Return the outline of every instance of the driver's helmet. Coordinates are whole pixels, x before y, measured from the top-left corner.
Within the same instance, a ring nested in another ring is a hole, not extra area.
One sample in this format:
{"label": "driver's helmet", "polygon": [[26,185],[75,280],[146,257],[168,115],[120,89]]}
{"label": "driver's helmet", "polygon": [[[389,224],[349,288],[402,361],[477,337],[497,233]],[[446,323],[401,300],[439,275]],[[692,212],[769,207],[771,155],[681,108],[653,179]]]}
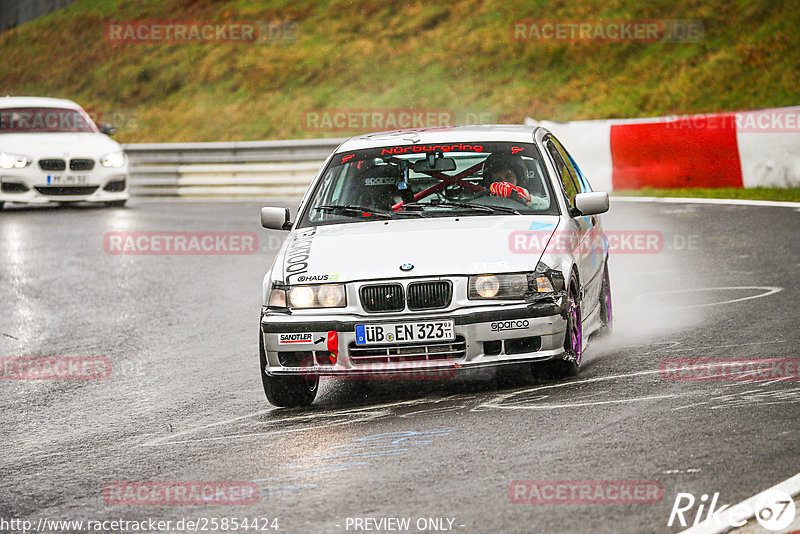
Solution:
{"label": "driver's helmet", "polygon": [[504,154],[500,153],[493,153],[485,160],[482,173],[484,186],[488,187],[493,182],[492,175],[498,171],[506,169],[510,169],[516,177],[516,185],[524,187],[526,181],[527,173],[526,167],[521,157],[517,155]]}

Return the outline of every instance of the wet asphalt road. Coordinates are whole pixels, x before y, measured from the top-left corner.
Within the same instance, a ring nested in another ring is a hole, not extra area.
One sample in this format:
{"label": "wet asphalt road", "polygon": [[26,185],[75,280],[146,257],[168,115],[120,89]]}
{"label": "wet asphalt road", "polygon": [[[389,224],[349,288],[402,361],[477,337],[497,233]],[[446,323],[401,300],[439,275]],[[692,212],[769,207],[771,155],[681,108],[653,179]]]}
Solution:
{"label": "wet asphalt road", "polygon": [[[418,519],[443,518],[442,524],[426,523],[430,532],[679,532],[666,524],[678,492],[720,494],[720,502],[734,504],[800,472],[800,381],[669,381],[658,374],[661,360],[676,357],[759,358],[800,356],[797,305],[800,300],[800,212],[787,208],[615,202],[604,219],[607,230],[661,230],[665,247],[659,254],[613,254],[610,264],[617,324],[613,337],[591,343],[580,376],[564,382],[538,381],[521,373],[514,377],[468,376],[446,382],[325,382],[314,406],[304,410],[280,410],[267,405],[259,380],[257,333],[262,278],[284,234],[259,229],[258,203],[152,202],[133,200],[127,208],[8,208],[0,213],[0,356],[101,356],[112,362],[112,375],[107,380],[79,381],[0,380],[0,519],[171,520],[222,517],[278,518],[279,532],[354,532],[353,518],[410,518],[413,533]],[[259,500],[251,505],[139,506],[107,504],[102,492],[107,483],[130,481],[253,481],[259,486]],[[247,255],[111,255],[104,251],[103,236],[110,231],[253,231],[259,236],[258,253]],[[663,498],[654,504],[516,504],[509,499],[509,485],[516,480],[655,480],[663,486]]]}

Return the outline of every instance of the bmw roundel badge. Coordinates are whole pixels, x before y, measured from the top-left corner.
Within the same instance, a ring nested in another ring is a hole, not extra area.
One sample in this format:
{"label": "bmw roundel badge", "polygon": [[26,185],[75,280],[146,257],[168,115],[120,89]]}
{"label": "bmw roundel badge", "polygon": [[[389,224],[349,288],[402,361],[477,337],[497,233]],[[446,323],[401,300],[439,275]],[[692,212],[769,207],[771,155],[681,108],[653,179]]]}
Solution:
{"label": "bmw roundel badge", "polygon": [[409,271],[413,269],[414,267],[414,265],[409,263],[405,263],[400,266],[400,270],[403,271]]}

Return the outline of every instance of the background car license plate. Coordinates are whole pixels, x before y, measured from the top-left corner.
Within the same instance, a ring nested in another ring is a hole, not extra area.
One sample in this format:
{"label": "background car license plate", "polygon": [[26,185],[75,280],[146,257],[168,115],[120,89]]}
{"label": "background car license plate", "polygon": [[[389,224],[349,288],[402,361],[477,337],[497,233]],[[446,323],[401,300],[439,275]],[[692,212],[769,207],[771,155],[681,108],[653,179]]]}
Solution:
{"label": "background car license plate", "polygon": [[47,175],[47,185],[85,185],[88,181],[88,175]]}
{"label": "background car license plate", "polygon": [[357,345],[365,345],[395,343],[408,343],[424,341],[450,341],[455,339],[454,326],[454,321],[450,320],[435,321],[357,325],[355,329]]}

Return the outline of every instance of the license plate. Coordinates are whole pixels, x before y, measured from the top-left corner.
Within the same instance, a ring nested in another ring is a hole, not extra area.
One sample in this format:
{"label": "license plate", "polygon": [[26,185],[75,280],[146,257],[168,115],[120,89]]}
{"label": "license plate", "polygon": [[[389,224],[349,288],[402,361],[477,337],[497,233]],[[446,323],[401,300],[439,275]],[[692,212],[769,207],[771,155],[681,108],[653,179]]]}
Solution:
{"label": "license plate", "polygon": [[85,185],[88,181],[88,175],[47,175],[46,180],[47,185]]}
{"label": "license plate", "polygon": [[372,345],[392,343],[409,343],[425,341],[451,341],[455,339],[454,326],[454,320],[443,320],[439,321],[432,321],[405,323],[394,323],[355,325],[356,345]]}

